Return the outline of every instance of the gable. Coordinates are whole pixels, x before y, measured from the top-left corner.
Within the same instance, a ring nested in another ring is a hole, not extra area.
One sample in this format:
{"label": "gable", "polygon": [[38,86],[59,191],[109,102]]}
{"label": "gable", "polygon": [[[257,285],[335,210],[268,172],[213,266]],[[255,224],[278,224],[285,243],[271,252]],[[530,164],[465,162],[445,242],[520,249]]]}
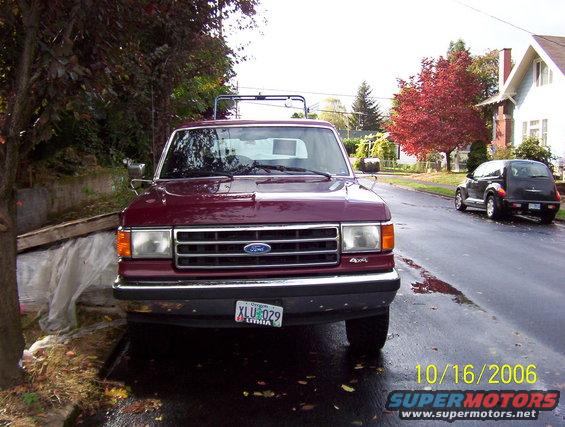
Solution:
{"label": "gable", "polygon": [[534,35],[533,37],[535,41],[539,46],[549,57],[561,72],[563,74],[565,74],[565,37],[549,36],[542,36]]}
{"label": "gable", "polygon": [[[528,48],[518,63],[513,68],[504,86],[500,91],[501,97],[507,97],[515,95],[518,91],[524,79],[532,69],[534,60],[541,58],[553,72],[555,78],[557,74],[565,75],[565,63],[561,63],[561,59],[565,60],[565,37],[552,37],[557,40],[548,41],[550,36],[534,36],[533,42]],[[536,37],[541,39],[544,43],[549,45],[553,56],[550,56],[538,43]],[[564,69],[557,65],[553,59],[557,59]],[[563,38],[563,42],[559,41]]]}

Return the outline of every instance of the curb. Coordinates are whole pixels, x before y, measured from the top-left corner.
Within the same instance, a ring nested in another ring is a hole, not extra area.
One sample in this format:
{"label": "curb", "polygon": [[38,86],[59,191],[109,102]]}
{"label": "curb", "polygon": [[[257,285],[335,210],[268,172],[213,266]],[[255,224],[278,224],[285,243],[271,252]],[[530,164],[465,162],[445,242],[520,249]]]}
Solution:
{"label": "curb", "polygon": [[[81,412],[79,408],[78,404],[70,404],[65,407],[60,409],[59,411],[54,411],[53,418],[44,424],[48,427],[60,427],[58,426],[69,427],[74,426]],[[98,371],[98,376],[104,378],[108,375],[111,364],[110,362],[116,357],[120,350],[122,350],[125,333],[124,331],[118,338],[107,354],[104,361]]]}

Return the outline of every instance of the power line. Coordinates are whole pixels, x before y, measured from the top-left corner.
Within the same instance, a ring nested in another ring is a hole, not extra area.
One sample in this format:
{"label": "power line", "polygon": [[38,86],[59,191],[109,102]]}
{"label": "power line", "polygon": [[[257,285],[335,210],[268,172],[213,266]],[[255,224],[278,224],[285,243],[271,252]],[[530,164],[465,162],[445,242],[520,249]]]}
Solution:
{"label": "power line", "polygon": [[[292,109],[303,110],[303,107],[288,106],[282,105],[272,104],[260,102],[246,101],[240,101],[249,104],[258,105],[271,107],[282,108],[288,108]],[[348,115],[366,115],[366,113],[354,112],[347,112],[331,110],[320,109],[316,109],[308,108],[308,112],[324,112],[341,114]]]}
{"label": "power line", "polygon": [[[317,95],[332,96],[347,97],[354,98],[357,96],[355,95],[346,94],[330,93],[319,92],[300,90],[281,89],[269,88],[249,87],[243,86],[239,87],[245,89],[257,90],[274,91],[281,92],[294,93],[292,92],[311,94]],[[388,97],[372,96],[368,98],[377,99],[387,100],[391,100],[394,98]]]}
{"label": "power line", "polygon": [[[531,35],[536,35],[535,33],[525,28],[519,26],[489,13],[470,5],[458,0],[450,0],[467,8],[496,20],[512,27],[519,30],[527,33]],[[538,37],[543,39],[549,42],[556,44],[565,48],[565,44],[559,42],[537,34]]]}

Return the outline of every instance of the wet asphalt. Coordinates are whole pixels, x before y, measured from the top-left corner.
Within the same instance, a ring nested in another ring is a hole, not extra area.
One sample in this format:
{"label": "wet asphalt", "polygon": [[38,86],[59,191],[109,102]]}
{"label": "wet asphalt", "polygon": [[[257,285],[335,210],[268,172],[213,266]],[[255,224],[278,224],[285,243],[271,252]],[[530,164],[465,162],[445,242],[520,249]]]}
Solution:
{"label": "wet asphalt", "polygon": [[[131,353],[126,336],[108,368],[107,379],[125,384],[131,395],[111,408],[80,417],[77,424],[86,426],[283,425],[332,425],[340,426],[420,424],[435,425],[439,422],[401,421],[397,413],[385,411],[386,397],[391,390],[414,389],[560,389],[563,394],[565,386],[565,335],[559,331],[565,326],[564,278],[565,228],[557,225],[543,226],[526,219],[503,222],[488,221],[482,213],[458,213],[452,207],[450,200],[378,183],[374,188],[390,206],[397,229],[397,266],[402,279],[401,288],[391,308],[391,323],[387,345],[377,356],[355,355],[348,349],[343,323],[275,329],[166,329],[175,338],[172,350],[168,354],[146,358]],[[417,383],[416,365],[436,364],[441,370],[446,364],[468,364],[480,368],[484,364],[536,364],[539,378],[535,385],[493,385],[483,381],[478,385],[455,384],[452,375],[446,375],[442,384]],[[464,425],[565,425],[565,406],[562,402],[556,410],[542,414],[536,422],[458,422]]]}

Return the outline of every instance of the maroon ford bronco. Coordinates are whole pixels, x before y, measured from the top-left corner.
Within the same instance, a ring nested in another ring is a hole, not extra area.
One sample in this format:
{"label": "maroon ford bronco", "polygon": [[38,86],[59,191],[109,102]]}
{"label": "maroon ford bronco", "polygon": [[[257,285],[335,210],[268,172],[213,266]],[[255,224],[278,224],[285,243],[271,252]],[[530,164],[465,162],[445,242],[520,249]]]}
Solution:
{"label": "maroon ford bronco", "polygon": [[[350,165],[347,154],[334,127],[329,122],[308,120],[265,121],[215,120],[186,124],[172,133],[147,189],[121,213],[118,235],[119,274],[112,291],[126,309],[133,345],[139,346],[151,324],[176,324],[198,327],[233,327],[242,326],[271,327],[345,321],[348,341],[352,347],[368,351],[382,348],[387,338],[390,305],[400,285],[393,258],[394,232],[389,209],[380,197],[358,182]],[[130,175],[142,177],[143,165],[130,165]]]}

